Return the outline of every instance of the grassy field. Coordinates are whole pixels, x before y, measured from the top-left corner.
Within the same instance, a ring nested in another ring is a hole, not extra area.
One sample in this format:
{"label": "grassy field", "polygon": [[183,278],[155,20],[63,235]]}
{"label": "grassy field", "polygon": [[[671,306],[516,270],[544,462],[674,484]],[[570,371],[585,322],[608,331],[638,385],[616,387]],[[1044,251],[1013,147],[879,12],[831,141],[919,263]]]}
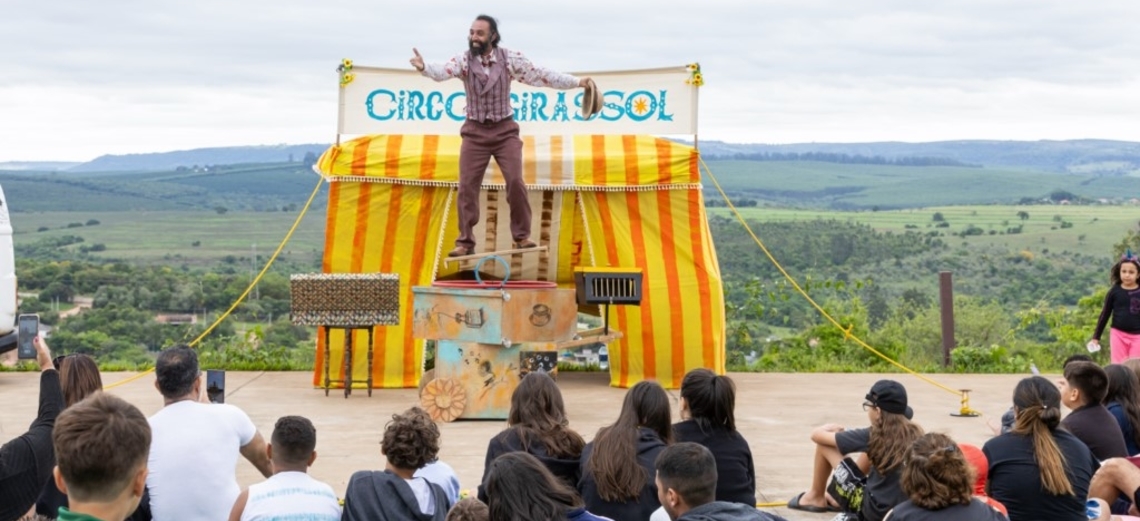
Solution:
{"label": "grassy field", "polygon": [[[803,210],[776,208],[743,208],[739,210],[746,219],[768,222],[832,219],[866,224],[880,231],[904,232],[909,230],[921,232],[940,231],[945,234],[958,233],[972,225],[983,229],[985,234],[961,238],[952,236],[944,239],[952,245],[965,241],[974,244],[1001,244],[1011,248],[1083,251],[1094,253],[1105,253],[1130,230],[1137,230],[1140,208],[1133,206],[1073,206],[1051,205],[1018,206],[1006,205],[966,205],[883,211],[855,211]],[[949,228],[935,228],[934,213],[941,213]],[[728,208],[709,208],[710,215],[731,216]],[[1021,234],[1003,234],[1006,229],[1023,225]],[[1022,222],[1017,212],[1025,212],[1030,217]],[[1061,228],[1061,222],[1073,223],[1071,227]]]}
{"label": "grassy field", "polygon": [[[214,263],[228,256],[248,260],[255,244],[260,258],[265,259],[283,239],[298,213],[292,212],[228,212],[224,214],[204,210],[196,211],[50,212],[12,213],[15,244],[31,243],[43,238],[75,234],[84,238],[82,245],[104,244],[107,250],[92,254],[104,258],[138,259],[147,262],[182,262],[193,265]],[[997,244],[1012,248],[1038,250],[1043,248],[1098,253],[1107,251],[1129,230],[1137,230],[1140,208],[1132,206],[1058,206],[967,205],[879,211],[844,211],[755,207],[739,209],[746,219],[768,222],[832,219],[866,224],[880,231],[943,232],[948,243]],[[325,210],[315,208],[305,217],[281,256],[299,262],[316,262],[324,247]],[[960,238],[953,236],[971,226],[982,228],[986,234]],[[728,208],[709,208],[709,215],[730,217]],[[950,226],[939,229],[932,217],[939,212]],[[1021,234],[1005,234],[1006,229],[1022,225]],[[97,226],[74,226],[93,219],[100,222]],[[1023,221],[1017,215],[1023,211],[1030,217]],[[1072,223],[1071,227],[1061,228],[1061,223]],[[46,226],[48,231],[36,232]]]}
{"label": "grassy field", "polygon": [[[229,255],[249,260],[255,244],[259,259],[266,259],[283,239],[297,216],[297,212],[229,212],[221,215],[213,211],[133,211],[129,212],[48,212],[12,214],[15,243],[33,242],[48,236],[77,235],[84,238],[82,245],[105,244],[106,251],[91,254],[103,258],[137,259],[146,262],[166,261],[198,265],[215,263]],[[301,262],[317,261],[323,249],[325,218],[324,209],[318,209],[307,214],[282,253],[283,258]],[[67,228],[70,223],[84,223],[92,219],[99,221],[99,225]],[[41,227],[48,227],[48,231],[36,232]]]}
{"label": "grassy field", "polygon": [[[829,163],[805,161],[784,162],[774,161],[761,162],[721,160],[708,162],[709,169],[725,190],[736,195],[800,206],[890,209],[975,204],[1014,204],[1024,197],[1041,198],[1056,190],[1064,190],[1090,199],[1111,198],[1140,193],[1140,178],[1063,174],[1006,169],[953,167],[919,167]],[[713,188],[704,171],[706,191],[712,194]]]}

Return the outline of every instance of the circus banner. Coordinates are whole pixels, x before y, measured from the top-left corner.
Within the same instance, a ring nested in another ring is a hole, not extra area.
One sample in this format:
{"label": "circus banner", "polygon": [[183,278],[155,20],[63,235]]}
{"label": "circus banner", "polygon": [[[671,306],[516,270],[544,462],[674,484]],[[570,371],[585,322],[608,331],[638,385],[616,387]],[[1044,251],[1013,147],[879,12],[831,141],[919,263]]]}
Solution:
{"label": "circus banner", "polygon": [[[511,105],[523,135],[564,135],[581,134],[604,135],[628,134],[655,135],[695,135],[697,131],[697,90],[702,81],[698,65],[693,64],[665,68],[629,71],[573,73],[576,77],[588,76],[594,79],[603,95],[604,106],[601,113],[585,121],[581,116],[583,89],[560,90],[533,87],[517,82],[511,84]],[[342,68],[337,132],[342,135],[390,134],[457,134],[465,116],[465,95],[463,83],[456,79],[437,82],[413,70],[354,66],[348,60]]]}

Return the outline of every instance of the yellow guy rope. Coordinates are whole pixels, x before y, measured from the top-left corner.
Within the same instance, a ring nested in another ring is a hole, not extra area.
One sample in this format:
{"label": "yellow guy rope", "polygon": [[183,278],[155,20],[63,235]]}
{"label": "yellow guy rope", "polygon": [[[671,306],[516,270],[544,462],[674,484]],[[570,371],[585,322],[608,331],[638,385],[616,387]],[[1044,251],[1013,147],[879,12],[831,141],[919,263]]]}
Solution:
{"label": "yellow guy rope", "polygon": [[939,388],[963,398],[963,413],[969,409],[965,401],[965,393],[942,384],[911,369],[890,358],[865,342],[857,336],[851,333],[852,326],[845,327],[813,299],[808,294],[777,260],[764,244],[748,225],[722,188],[705,161],[701,157],[700,161],[709,177],[733,214],[772,263],[792,286],[825,318],[837,328],[844,332],[844,338],[851,340],[880,358],[909,374]]}
{"label": "yellow guy rope", "polygon": [[[320,177],[317,183],[304,206],[300,211],[293,224],[273,254],[268,260],[262,269],[243,292],[224,313],[217,318],[209,327],[187,345],[194,347],[232,313],[248,295],[265,274],[275,261],[284,247],[289,241],[303,219],[324,182],[324,177]],[[154,367],[135,375],[111,384],[104,386],[104,389],[111,389],[132,382],[153,372]]]}

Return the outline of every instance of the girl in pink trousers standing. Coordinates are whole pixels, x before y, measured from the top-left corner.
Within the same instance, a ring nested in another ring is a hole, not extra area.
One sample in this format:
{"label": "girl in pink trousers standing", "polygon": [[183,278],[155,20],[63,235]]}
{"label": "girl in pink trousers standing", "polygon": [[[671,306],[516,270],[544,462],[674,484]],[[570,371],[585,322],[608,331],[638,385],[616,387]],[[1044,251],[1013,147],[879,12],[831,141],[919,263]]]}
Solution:
{"label": "girl in pink trousers standing", "polygon": [[1140,358],[1140,285],[1137,280],[1140,275],[1140,261],[1129,249],[1112,268],[1110,274],[1112,286],[1108,292],[1093,336],[1088,345],[1090,351],[1099,350],[1101,336],[1111,314],[1112,318],[1110,333],[1111,363],[1120,363],[1130,358]]}

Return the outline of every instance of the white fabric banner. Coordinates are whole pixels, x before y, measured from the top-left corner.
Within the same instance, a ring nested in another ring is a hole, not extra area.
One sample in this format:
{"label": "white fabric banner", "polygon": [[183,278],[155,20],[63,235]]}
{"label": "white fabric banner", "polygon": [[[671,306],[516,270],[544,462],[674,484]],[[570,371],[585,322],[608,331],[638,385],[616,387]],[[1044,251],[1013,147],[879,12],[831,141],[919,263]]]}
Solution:
{"label": "white fabric banner", "polygon": [[[697,131],[697,86],[692,84],[690,70],[686,65],[652,70],[573,73],[577,77],[592,77],[603,93],[604,109],[588,121],[581,118],[582,89],[560,90],[533,87],[517,82],[511,83],[511,104],[522,134],[536,135],[608,134],[695,135]],[[411,69],[407,70],[356,66],[342,75],[351,74],[351,81],[341,80],[338,132],[343,135],[382,134],[457,134],[465,118],[465,90],[459,79],[436,82]]]}

